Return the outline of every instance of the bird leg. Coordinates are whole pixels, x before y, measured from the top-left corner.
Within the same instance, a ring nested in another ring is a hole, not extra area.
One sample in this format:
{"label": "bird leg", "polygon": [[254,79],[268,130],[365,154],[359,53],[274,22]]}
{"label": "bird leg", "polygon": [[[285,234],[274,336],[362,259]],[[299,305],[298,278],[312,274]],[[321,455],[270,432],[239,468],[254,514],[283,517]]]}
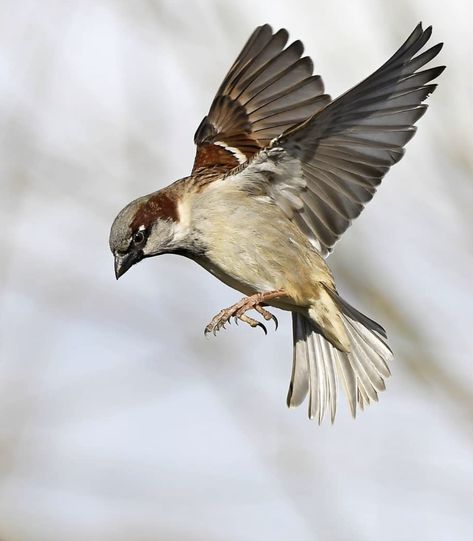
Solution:
{"label": "bird leg", "polygon": [[266,301],[282,296],[285,292],[282,289],[274,291],[259,293],[244,298],[230,307],[222,310],[217,314],[205,328],[204,333],[206,336],[211,331],[215,336],[217,331],[224,327],[231,317],[234,317],[236,322],[240,320],[248,324],[252,327],[260,326],[267,335],[266,327],[263,324],[245,314],[249,309],[254,309],[260,313],[267,320],[273,319],[277,328],[277,321],[276,317],[266,310],[263,306]]}

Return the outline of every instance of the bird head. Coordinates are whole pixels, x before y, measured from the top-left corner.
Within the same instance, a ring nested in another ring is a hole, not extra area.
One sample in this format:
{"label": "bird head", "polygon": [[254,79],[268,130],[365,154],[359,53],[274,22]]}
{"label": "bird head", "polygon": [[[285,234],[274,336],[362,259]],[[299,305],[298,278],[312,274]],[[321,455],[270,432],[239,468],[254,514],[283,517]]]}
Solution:
{"label": "bird head", "polygon": [[115,274],[117,279],[134,265],[143,259],[157,255],[174,251],[177,247],[178,239],[177,230],[179,222],[177,203],[177,198],[170,194],[163,191],[159,191],[134,200],[119,212],[112,225],[109,241],[111,251],[115,259]]}

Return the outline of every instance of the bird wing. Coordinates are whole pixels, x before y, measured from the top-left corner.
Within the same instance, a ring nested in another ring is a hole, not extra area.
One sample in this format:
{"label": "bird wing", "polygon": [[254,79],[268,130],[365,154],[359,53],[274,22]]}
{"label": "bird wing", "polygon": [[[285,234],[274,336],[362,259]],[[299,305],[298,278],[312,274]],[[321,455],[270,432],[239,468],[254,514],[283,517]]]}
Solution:
{"label": "bird wing", "polygon": [[304,48],[300,41],[296,41],[287,47],[288,33],[284,28],[275,33],[268,24],[256,28],[223,81],[214,99],[209,112],[198,127],[194,139],[198,148],[192,173],[216,167],[229,170],[247,161],[286,130],[306,120],[330,102],[330,97],[324,94],[324,86],[320,76],[313,74],[313,63],[309,57],[302,57]]}
{"label": "bird wing", "polygon": [[294,220],[324,257],[328,255],[336,241],[372,198],[378,185],[391,166],[400,160],[404,152],[404,146],[413,136],[416,130],[414,124],[424,113],[427,107],[423,102],[436,88],[436,84],[427,84],[443,72],[444,66],[418,71],[440,52],[441,43],[417,55],[431,37],[431,26],[424,31],[420,23],[398,51],[381,67],[366,79],[302,123],[289,129],[253,158],[246,167],[237,169],[226,179],[240,182],[250,193],[266,194],[284,210],[290,219]]}

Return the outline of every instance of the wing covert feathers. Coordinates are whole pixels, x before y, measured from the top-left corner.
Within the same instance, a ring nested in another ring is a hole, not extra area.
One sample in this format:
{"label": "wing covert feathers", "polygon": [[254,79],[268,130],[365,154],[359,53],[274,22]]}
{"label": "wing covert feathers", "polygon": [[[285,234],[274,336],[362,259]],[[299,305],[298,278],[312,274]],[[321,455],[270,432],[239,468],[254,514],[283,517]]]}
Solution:
{"label": "wing covert feathers", "polygon": [[216,166],[221,166],[228,169],[246,161],[269,144],[271,140],[280,135],[287,129],[306,120],[313,115],[329,102],[330,98],[324,95],[324,85],[319,75],[312,75],[313,64],[310,58],[302,56],[304,48],[300,41],[296,41],[286,47],[289,33],[283,28],[274,34],[270,25],[262,25],[255,30],[226,76],[215,97],[208,114],[202,121],[193,139],[198,147],[194,166],[194,170]]}

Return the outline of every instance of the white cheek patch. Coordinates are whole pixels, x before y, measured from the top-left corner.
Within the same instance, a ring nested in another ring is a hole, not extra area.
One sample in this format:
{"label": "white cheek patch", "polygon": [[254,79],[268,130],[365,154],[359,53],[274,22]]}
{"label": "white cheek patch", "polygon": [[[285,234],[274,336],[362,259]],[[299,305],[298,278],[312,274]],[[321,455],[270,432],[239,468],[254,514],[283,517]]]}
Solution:
{"label": "white cheek patch", "polygon": [[243,164],[243,163],[247,162],[247,158],[245,154],[238,149],[239,148],[229,146],[228,144],[222,141],[217,141],[213,144],[220,146],[229,152],[238,160],[239,164]]}

